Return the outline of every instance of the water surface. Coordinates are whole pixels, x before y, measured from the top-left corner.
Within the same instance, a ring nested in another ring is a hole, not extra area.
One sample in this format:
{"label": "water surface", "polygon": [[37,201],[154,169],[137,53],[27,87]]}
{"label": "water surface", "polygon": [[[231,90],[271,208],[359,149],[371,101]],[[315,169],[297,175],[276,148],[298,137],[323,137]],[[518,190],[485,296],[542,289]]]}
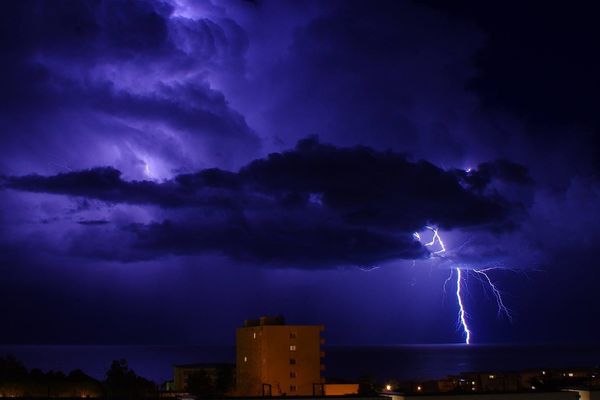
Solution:
{"label": "water surface", "polygon": [[[528,368],[592,367],[600,365],[600,345],[526,345],[400,345],[396,346],[324,346],[326,368],[324,375],[328,377],[355,379],[363,375],[371,375],[381,380],[393,378],[397,379],[438,378],[464,371],[511,371]],[[78,368],[98,379],[104,379],[105,373],[114,359],[126,359],[135,372],[158,383],[172,378],[173,365],[198,362],[235,362],[235,346],[71,346],[0,346],[0,355],[13,354],[29,368],[39,368],[43,370],[59,370],[67,372]]]}

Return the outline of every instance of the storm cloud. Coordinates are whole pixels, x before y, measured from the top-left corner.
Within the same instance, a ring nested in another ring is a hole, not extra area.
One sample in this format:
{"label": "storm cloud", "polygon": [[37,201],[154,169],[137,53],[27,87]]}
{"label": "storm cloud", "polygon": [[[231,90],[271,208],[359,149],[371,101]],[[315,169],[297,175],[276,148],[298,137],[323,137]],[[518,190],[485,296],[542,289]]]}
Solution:
{"label": "storm cloud", "polygon": [[[530,281],[502,269],[493,273],[516,312],[513,326],[495,319],[495,310],[472,311],[480,341],[502,342],[599,337],[600,326],[588,316],[599,309],[589,298],[598,279],[596,247],[600,236],[600,201],[597,98],[599,65],[597,7],[588,1],[565,5],[501,2],[417,0],[396,1],[174,0],[103,1],[89,0],[3,1],[0,16],[0,264],[0,298],[7,328],[0,332],[0,342],[100,342],[197,343],[206,340],[224,344],[236,321],[254,314],[285,313],[291,320],[324,321],[332,343],[446,342],[461,339],[454,329],[455,305],[439,298],[448,268],[499,265],[530,271]],[[448,248],[445,266],[411,235],[416,231],[430,241],[428,225],[438,226]],[[198,307],[216,298],[223,300],[223,307]],[[383,266],[368,273],[344,266]],[[216,323],[214,331],[203,329],[208,319]],[[557,323],[557,315],[569,316],[569,323]]]}
{"label": "storm cloud", "polygon": [[[428,253],[420,244],[412,239],[412,233],[432,224],[448,229],[465,228],[499,231],[510,228],[517,222],[515,210],[524,205],[510,203],[498,192],[482,194],[481,189],[493,179],[510,180],[519,185],[531,184],[524,167],[505,161],[483,164],[482,169],[459,176],[453,171],[446,171],[426,161],[411,162],[403,155],[390,151],[377,151],[367,147],[342,148],[320,142],[312,137],[300,141],[294,149],[253,161],[235,173],[219,169],[206,169],[193,174],[183,174],[163,182],[123,180],[118,170],[108,167],[48,176],[33,175],[7,178],[3,186],[7,189],[74,196],[109,202],[148,205],[164,208],[184,208],[184,218],[129,226],[123,229],[134,234],[133,249],[145,248],[148,254],[158,256],[165,253],[186,254],[214,252],[254,263],[304,267],[350,265],[363,266],[396,259],[413,259],[426,257]],[[470,184],[470,180],[477,180],[477,185]]]}
{"label": "storm cloud", "polygon": [[[0,83],[3,87],[0,103],[6,112],[0,122],[0,130],[11,133],[0,136],[0,144],[11,154],[0,161],[0,170],[10,173],[27,165],[37,171],[52,171],[96,166],[84,155],[92,145],[96,152],[95,160],[120,168],[127,176],[135,178],[171,176],[178,171],[191,170],[208,165],[237,166],[246,155],[259,150],[259,138],[239,112],[232,108],[223,93],[216,89],[209,78],[230,74],[243,74],[247,39],[242,29],[230,18],[215,16],[193,20],[176,15],[174,5],[164,2],[84,2],[61,0],[52,4],[36,1],[12,2],[5,5],[0,33],[4,61],[0,67]],[[28,162],[22,162],[31,155],[35,157]],[[243,148],[242,154],[233,148]]]}

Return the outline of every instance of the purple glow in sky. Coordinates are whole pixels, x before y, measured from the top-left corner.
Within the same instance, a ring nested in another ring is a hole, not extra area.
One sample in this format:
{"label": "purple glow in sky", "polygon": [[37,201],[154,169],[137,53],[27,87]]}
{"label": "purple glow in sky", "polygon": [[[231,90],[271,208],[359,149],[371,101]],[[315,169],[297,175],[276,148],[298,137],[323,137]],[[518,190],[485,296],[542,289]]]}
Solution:
{"label": "purple glow in sky", "polygon": [[[223,1],[145,0],[126,2],[74,0],[43,1],[29,0],[2,3],[0,83],[0,298],[7,327],[0,332],[0,343],[233,343],[233,327],[250,316],[282,313],[291,321],[326,324],[329,344],[445,343],[463,341],[462,332],[456,330],[456,302],[444,301],[444,282],[456,267],[456,282],[481,275],[489,267],[515,269],[524,273],[497,272],[492,281],[502,292],[501,304],[487,286],[471,284],[462,297],[478,342],[598,341],[600,326],[591,315],[600,311],[592,295],[600,275],[596,254],[600,235],[600,163],[597,104],[598,34],[592,5],[540,6],[509,2],[451,4],[435,0],[395,1]],[[431,231],[427,227],[438,227],[448,251],[442,259],[412,235]],[[497,309],[510,305],[513,322],[497,317]],[[493,301],[475,301],[487,294]]]}

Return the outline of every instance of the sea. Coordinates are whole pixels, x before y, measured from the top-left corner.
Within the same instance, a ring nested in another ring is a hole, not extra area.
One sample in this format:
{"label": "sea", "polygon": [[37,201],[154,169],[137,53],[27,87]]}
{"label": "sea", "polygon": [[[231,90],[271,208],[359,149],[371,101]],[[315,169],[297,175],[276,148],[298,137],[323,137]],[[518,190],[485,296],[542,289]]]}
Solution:
{"label": "sea", "polygon": [[[514,371],[530,368],[572,368],[600,366],[600,345],[528,345],[437,344],[433,345],[351,346],[324,346],[325,377],[352,380],[368,375],[380,381],[391,379],[403,380],[440,378],[461,372],[476,371]],[[235,346],[199,346],[157,345],[145,346],[119,345],[101,346],[77,345],[0,345],[0,356],[13,355],[28,368],[38,368],[44,371],[50,370],[68,372],[78,368],[96,379],[104,379],[112,360],[125,359],[137,374],[158,383],[173,379],[173,365],[193,363],[214,363],[218,362],[235,363]]]}

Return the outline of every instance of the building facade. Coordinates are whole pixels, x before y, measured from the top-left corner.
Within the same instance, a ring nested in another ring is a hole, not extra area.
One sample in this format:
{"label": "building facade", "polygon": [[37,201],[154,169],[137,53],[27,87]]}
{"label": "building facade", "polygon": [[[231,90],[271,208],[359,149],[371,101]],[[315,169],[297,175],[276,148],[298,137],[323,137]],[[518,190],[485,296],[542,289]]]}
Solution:
{"label": "building facade", "polygon": [[323,394],[323,381],[320,374],[324,367],[321,361],[324,356],[320,346],[325,342],[320,336],[325,327],[318,325],[286,325],[282,317],[262,317],[258,320],[247,320],[242,328],[238,328],[236,338],[236,393],[240,396],[307,396]]}
{"label": "building facade", "polygon": [[174,365],[174,376],[173,383],[170,389],[176,392],[186,392],[190,390],[203,390],[207,391],[206,395],[223,395],[229,392],[233,389],[233,385],[235,370],[235,366],[231,364],[220,363],[207,364],[203,363],[192,364]]}

